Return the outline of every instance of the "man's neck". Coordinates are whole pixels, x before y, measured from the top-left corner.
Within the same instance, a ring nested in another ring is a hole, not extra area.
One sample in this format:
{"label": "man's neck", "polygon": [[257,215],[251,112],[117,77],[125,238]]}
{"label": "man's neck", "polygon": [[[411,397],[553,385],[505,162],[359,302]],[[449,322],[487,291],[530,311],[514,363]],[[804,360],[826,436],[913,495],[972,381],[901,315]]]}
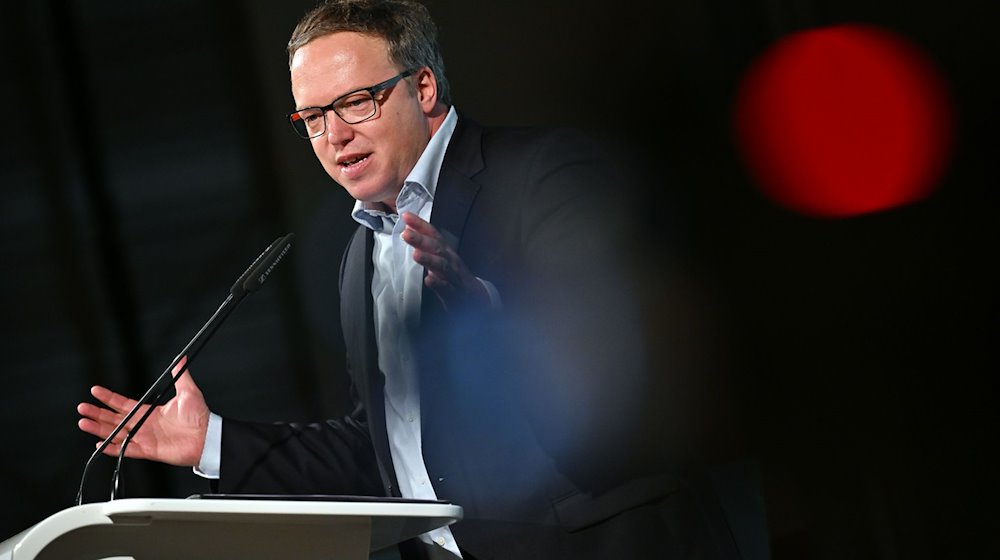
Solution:
{"label": "man's neck", "polygon": [[384,212],[388,214],[396,214],[397,212],[396,200],[398,197],[398,190],[396,194],[391,201],[375,202],[370,203],[370,209]]}

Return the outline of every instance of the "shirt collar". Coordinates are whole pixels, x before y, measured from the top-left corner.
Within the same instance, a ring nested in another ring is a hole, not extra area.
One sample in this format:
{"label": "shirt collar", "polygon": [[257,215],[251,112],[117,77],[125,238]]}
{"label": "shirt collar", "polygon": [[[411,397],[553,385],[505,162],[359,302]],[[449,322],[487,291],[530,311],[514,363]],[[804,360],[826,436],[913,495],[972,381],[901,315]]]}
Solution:
{"label": "shirt collar", "polygon": [[[430,140],[416,163],[404,181],[400,193],[397,197],[397,209],[403,206],[404,191],[412,189],[424,191],[429,199],[433,199],[445,153],[457,123],[457,112],[452,105],[445,119]],[[395,215],[389,213],[383,205],[356,201],[352,213],[353,220],[375,231],[380,231],[387,226],[391,229],[391,223],[395,221]]]}

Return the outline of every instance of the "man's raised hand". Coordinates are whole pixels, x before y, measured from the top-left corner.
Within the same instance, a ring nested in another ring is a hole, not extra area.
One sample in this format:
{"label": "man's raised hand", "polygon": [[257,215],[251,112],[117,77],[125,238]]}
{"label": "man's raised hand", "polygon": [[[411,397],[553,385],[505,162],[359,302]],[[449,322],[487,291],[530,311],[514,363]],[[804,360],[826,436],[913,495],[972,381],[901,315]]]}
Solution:
{"label": "man's raised hand", "polygon": [[404,241],[414,248],[413,259],[425,268],[424,284],[438,295],[446,309],[453,309],[455,305],[470,304],[484,306],[490,306],[490,296],[482,282],[470,271],[452,246],[432,224],[410,212],[404,212],[401,216],[406,226],[401,236]]}
{"label": "man's raised hand", "polygon": [[[175,382],[176,395],[169,401],[155,410],[130,443],[126,451],[126,457],[152,460],[178,466],[196,466],[200,460],[205,441],[209,415],[209,410],[201,392],[188,371]],[[108,437],[115,427],[137,402],[101,386],[94,386],[90,392],[104,407],[86,403],[79,404],[77,409],[82,418],[77,422],[80,429],[103,440]],[[148,405],[144,405],[126,427],[103,452],[108,455],[117,456],[121,442]],[[183,368],[187,361],[184,357],[173,370],[174,375]]]}

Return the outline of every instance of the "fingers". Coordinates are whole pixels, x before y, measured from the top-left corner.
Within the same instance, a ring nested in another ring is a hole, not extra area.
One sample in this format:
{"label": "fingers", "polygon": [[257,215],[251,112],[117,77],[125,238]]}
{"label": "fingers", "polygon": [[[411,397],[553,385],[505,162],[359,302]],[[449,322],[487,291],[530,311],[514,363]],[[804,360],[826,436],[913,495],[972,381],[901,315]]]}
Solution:
{"label": "fingers", "polygon": [[443,255],[448,248],[437,230],[431,224],[411,213],[405,212],[403,217],[406,227],[401,235],[403,240],[417,250],[434,255]]}
{"label": "fingers", "polygon": [[429,274],[434,273],[444,277],[448,277],[448,272],[449,262],[447,257],[432,253],[419,249],[414,249],[413,254],[413,259],[425,268]]}
{"label": "fingers", "polygon": [[461,263],[460,258],[443,239],[438,230],[429,223],[413,213],[404,212],[403,218],[407,226],[401,236],[403,240],[413,248],[413,259],[426,268],[429,275],[435,275],[445,282],[451,282],[461,271],[456,263]]}
{"label": "fingers", "polygon": [[95,386],[91,388],[91,393],[96,399],[109,408],[115,411],[120,412],[130,409],[135,406],[136,401],[125,397],[108,389],[101,386]]}
{"label": "fingers", "polygon": [[[125,412],[135,405],[136,401],[124,397],[99,386],[95,386],[90,392],[104,404],[113,408],[106,408],[89,403],[80,403],[77,407],[78,414],[82,417],[77,423],[80,430],[105,440],[125,416]],[[126,429],[130,429],[137,422],[139,414],[127,424]],[[115,441],[120,441],[124,436],[124,431],[115,436]],[[147,407],[141,407],[139,411],[140,413]]]}
{"label": "fingers", "polygon": [[427,274],[425,275],[424,282],[427,287],[444,294],[454,292],[456,288],[450,281],[447,275],[428,270]]}
{"label": "fingers", "polygon": [[[103,440],[107,438],[122,419],[124,415],[87,403],[80,403],[77,408],[78,413],[83,417],[78,421],[78,428],[87,433],[95,436]],[[115,436],[115,441],[121,441],[125,435],[124,430]],[[130,429],[134,425],[137,419],[133,418],[125,428]]]}
{"label": "fingers", "polygon": [[[98,449],[112,432],[118,423],[108,423],[103,420],[95,420],[93,416],[104,416],[99,414],[91,414],[98,408],[84,403],[78,407],[78,411],[87,417],[79,419],[78,424],[79,429],[100,439],[94,446]],[[116,457],[120,451],[120,446],[128,434],[128,430],[121,430],[102,452],[106,455]],[[126,451],[126,457],[142,459],[148,458],[148,453],[138,438],[132,441]]]}
{"label": "fingers", "polygon": [[[82,419],[78,421],[78,427],[83,431],[98,438],[99,440],[96,445],[99,446],[106,440],[113,430],[114,427],[87,419]],[[114,436],[111,444],[116,446],[120,445],[128,433],[125,429]]]}
{"label": "fingers", "polygon": [[[113,430],[114,426],[95,421],[88,418],[81,418],[78,422],[78,427],[83,431],[98,438],[102,441],[108,437]],[[120,442],[124,435],[124,430],[115,436],[115,440]]]}
{"label": "fingers", "polygon": [[404,212],[401,217],[406,225],[415,232],[425,235],[433,236],[437,236],[437,229],[427,221],[421,218],[417,215],[411,212]]}
{"label": "fingers", "polygon": [[406,226],[401,236],[406,243],[413,247],[413,260],[425,268],[424,284],[440,297],[446,308],[457,302],[474,302],[481,305],[489,305],[489,296],[485,289],[468,268],[453,247],[433,225],[410,212],[404,212],[402,218]]}
{"label": "fingers", "polygon": [[83,417],[98,423],[116,425],[121,419],[123,415],[110,410],[87,403],[80,403],[77,408],[78,413]]}

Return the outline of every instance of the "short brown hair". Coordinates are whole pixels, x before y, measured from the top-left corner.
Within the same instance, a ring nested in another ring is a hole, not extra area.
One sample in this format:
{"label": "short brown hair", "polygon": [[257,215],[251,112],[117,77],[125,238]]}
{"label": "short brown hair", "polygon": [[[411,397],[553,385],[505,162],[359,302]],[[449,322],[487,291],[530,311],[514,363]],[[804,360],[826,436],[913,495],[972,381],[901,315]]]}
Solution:
{"label": "short brown hair", "polygon": [[449,85],[444,73],[444,64],[437,38],[437,29],[426,7],[419,3],[407,0],[326,0],[306,14],[297,25],[290,38],[287,47],[290,65],[295,52],[313,39],[338,32],[355,32],[379,37],[386,41],[390,60],[402,70],[428,67],[436,77],[438,101],[451,106]]}

